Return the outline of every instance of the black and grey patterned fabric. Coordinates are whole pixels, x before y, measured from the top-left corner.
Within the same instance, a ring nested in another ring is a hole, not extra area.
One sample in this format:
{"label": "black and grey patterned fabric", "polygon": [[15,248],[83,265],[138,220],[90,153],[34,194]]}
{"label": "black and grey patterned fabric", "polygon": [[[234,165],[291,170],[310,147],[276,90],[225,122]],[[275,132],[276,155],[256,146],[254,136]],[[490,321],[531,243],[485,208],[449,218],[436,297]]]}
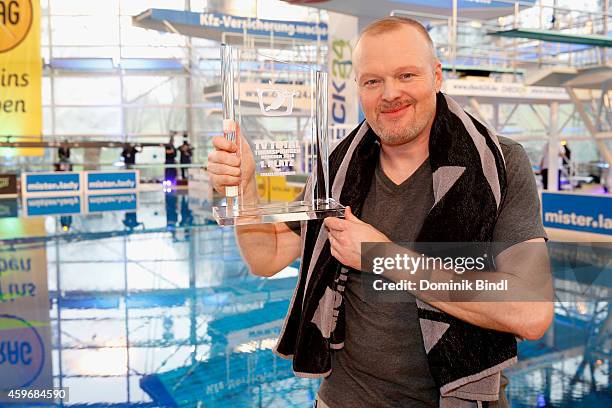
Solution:
{"label": "black and grey patterned fabric", "polygon": [[[496,135],[485,126],[469,115],[450,97],[438,92],[436,113],[429,140],[429,160],[433,174],[434,205],[429,212],[418,235],[418,242],[490,242],[498,214],[506,193],[506,176],[504,159]],[[281,357],[292,358],[295,374],[304,377],[320,377],[331,373],[331,350],[342,348],[344,337],[344,316],[343,293],[348,271],[332,257],[326,230],[321,220],[301,223],[302,259],[299,278],[285,323],[275,350]],[[440,391],[442,407],[473,406],[484,401],[496,401],[499,396],[500,371],[516,361],[516,341],[514,335],[481,328],[462,321],[440,311],[421,301],[417,301],[419,321],[431,373]],[[356,216],[360,215],[375,169],[380,149],[376,134],[364,122],[333,149],[330,156],[331,196],[342,204],[350,206]]]}

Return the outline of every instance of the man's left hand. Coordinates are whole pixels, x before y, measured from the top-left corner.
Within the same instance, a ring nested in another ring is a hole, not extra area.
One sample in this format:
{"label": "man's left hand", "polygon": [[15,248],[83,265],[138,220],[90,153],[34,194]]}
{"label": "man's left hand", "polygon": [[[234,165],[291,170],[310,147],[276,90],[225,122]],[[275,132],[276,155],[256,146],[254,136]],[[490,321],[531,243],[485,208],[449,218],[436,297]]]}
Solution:
{"label": "man's left hand", "polygon": [[328,231],[329,239],[331,246],[331,255],[344,265],[359,270],[361,269],[361,243],[366,242],[391,242],[385,235],[369,224],[362,221],[351,212],[350,207],[346,207],[344,219],[331,217],[325,219],[324,224]]}

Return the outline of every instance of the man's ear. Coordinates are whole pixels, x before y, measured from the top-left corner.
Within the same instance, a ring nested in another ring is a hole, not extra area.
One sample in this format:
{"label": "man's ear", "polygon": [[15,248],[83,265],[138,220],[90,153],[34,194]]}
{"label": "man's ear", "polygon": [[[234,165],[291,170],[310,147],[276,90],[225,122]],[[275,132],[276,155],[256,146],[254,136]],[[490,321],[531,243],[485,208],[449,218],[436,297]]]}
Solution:
{"label": "man's ear", "polygon": [[440,92],[442,85],[443,80],[442,67],[441,62],[437,59],[436,58],[434,69],[434,85],[436,93]]}

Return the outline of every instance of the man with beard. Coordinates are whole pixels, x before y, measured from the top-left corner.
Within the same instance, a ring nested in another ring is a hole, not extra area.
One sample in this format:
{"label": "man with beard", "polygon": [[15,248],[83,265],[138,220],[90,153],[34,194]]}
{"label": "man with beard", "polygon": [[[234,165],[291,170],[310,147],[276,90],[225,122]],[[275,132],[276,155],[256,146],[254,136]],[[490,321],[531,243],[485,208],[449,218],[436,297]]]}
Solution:
{"label": "man with beard", "polygon": [[[466,114],[452,99],[441,93],[442,69],[427,31],[415,20],[390,16],[371,24],[362,33],[352,56],[365,122],[333,148],[330,157],[331,185],[342,184],[340,194],[332,189],[332,196],[347,206],[344,219],[333,218],[296,225],[279,223],[236,227],[237,242],[252,273],[270,277],[301,256],[300,278],[275,353],[292,359],[295,374],[307,377],[324,377],[315,405],[319,407],[507,407],[501,370],[516,361],[516,336],[534,340],[542,336],[552,320],[551,302],[458,302],[430,299],[415,291],[407,302],[376,302],[364,295],[363,283],[369,273],[361,271],[361,244],[367,242],[505,242],[506,246],[495,254],[496,271],[504,272],[518,285],[520,270],[546,269],[546,255],[524,256],[525,243],[544,242],[537,191],[527,156],[519,144],[494,134]],[[219,136],[212,141],[215,149],[209,156],[208,168],[214,188],[222,194],[226,186],[242,184],[245,202],[257,202],[254,163],[247,142],[238,156],[236,145]]]}

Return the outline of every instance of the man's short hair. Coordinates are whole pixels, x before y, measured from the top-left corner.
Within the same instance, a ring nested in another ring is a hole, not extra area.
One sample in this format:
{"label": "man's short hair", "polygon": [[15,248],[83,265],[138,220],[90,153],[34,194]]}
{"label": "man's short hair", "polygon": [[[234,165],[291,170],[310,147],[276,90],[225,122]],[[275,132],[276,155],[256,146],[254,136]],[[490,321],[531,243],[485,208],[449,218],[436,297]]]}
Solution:
{"label": "man's short hair", "polygon": [[358,39],[362,38],[366,35],[377,35],[396,30],[404,26],[412,27],[422,34],[432,52],[432,56],[435,61],[436,55],[435,46],[426,28],[418,21],[408,17],[398,16],[387,16],[371,23],[363,29]]}

